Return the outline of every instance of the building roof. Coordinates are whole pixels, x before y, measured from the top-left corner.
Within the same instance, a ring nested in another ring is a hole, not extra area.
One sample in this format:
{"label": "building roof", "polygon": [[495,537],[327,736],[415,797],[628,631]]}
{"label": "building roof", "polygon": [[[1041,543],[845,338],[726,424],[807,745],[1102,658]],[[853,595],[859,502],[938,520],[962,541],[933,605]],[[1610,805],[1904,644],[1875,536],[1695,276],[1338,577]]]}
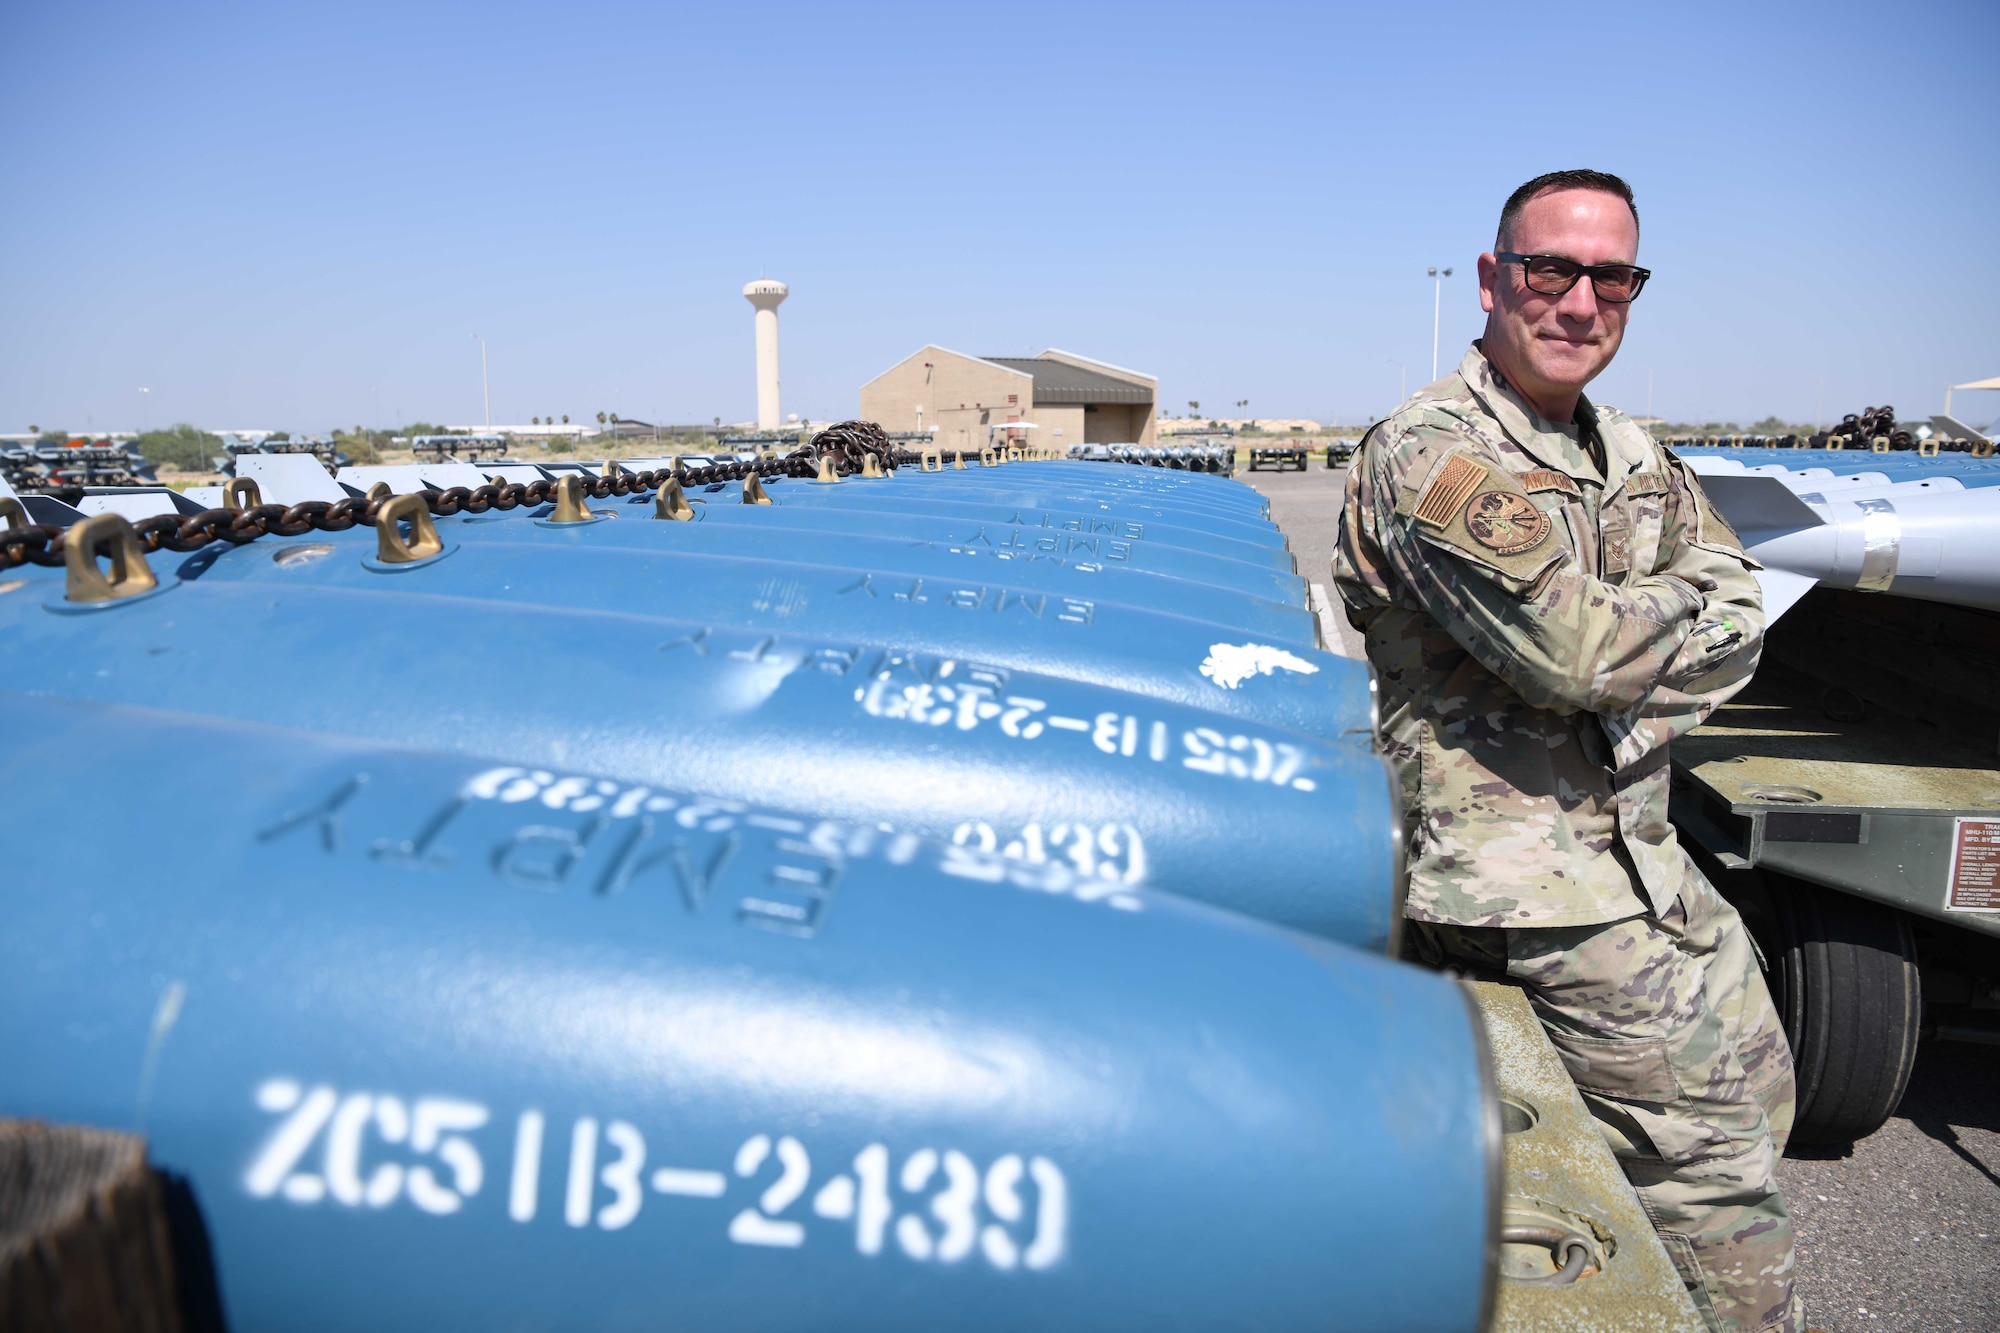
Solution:
{"label": "building roof", "polygon": [[990,357],[980,359],[1033,377],[1034,383],[1032,398],[1033,404],[1150,404],[1154,397],[1152,389],[1094,371],[1051,359]]}

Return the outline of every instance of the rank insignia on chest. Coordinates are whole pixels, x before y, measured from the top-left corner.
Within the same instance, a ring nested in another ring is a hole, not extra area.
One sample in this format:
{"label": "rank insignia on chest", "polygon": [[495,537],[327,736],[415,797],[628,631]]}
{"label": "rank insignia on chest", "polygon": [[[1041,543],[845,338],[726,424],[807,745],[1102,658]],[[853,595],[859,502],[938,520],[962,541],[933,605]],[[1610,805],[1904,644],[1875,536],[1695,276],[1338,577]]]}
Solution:
{"label": "rank insignia on chest", "polygon": [[1464,519],[1467,532],[1477,543],[1499,555],[1508,556],[1532,550],[1548,539],[1552,526],[1549,517],[1524,496],[1509,491],[1488,490],[1474,496],[1467,506]]}

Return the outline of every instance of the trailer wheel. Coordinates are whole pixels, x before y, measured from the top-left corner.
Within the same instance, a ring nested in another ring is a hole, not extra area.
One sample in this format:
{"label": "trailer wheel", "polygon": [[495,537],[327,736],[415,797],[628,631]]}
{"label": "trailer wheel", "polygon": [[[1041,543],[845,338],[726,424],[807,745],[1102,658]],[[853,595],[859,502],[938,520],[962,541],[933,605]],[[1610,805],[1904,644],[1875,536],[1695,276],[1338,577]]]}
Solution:
{"label": "trailer wheel", "polygon": [[1771,986],[1794,1056],[1799,1096],[1793,1140],[1802,1144],[1839,1145],[1865,1137],[1880,1127],[1899,1105],[1912,1072],[1923,1010],[1914,938],[1908,919],[1899,911],[1842,893],[1770,877],[1773,956],[1769,958]]}

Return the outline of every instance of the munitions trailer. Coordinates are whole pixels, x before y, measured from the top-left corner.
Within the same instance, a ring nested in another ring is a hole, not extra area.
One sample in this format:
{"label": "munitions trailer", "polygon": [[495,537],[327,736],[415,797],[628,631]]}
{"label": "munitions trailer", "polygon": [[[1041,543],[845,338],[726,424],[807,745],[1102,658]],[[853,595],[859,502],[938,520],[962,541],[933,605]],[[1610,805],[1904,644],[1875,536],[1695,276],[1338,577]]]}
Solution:
{"label": "munitions trailer", "polygon": [[1306,471],[1308,451],[1303,444],[1250,448],[1249,470],[1254,471],[1269,464],[1279,471],[1290,469]]}

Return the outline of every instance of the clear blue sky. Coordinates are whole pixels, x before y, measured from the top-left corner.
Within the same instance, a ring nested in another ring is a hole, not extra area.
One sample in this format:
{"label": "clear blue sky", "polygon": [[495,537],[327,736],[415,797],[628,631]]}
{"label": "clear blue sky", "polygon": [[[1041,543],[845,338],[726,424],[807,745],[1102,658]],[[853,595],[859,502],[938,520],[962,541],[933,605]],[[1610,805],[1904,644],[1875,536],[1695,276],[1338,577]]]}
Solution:
{"label": "clear blue sky", "polygon": [[[1446,366],[1481,326],[1471,269],[1510,187],[1543,170],[1584,164],[1625,174],[1637,188],[1653,282],[1596,397],[1639,412],[1653,368],[1656,411],[1673,419],[1832,415],[1889,400],[1906,414],[1939,409],[1944,384],[2000,373],[2000,6],[1982,3],[1635,5],[759,5],[37,5],[11,0],[0,17],[0,428],[197,424],[302,429],[480,415],[477,331],[490,344],[494,420],[605,410],[673,422],[746,419],[753,411],[751,311],[739,288],[762,273],[792,284],[781,314],[785,409],[818,418],[855,412],[859,384],[927,341],[983,355],[1061,347],[1159,375],[1163,402],[1356,421],[1393,405],[1402,361],[1414,389],[1430,371],[1431,263],[1458,269],[1443,291]],[[2000,418],[2000,394],[1969,394],[1961,416]]]}

